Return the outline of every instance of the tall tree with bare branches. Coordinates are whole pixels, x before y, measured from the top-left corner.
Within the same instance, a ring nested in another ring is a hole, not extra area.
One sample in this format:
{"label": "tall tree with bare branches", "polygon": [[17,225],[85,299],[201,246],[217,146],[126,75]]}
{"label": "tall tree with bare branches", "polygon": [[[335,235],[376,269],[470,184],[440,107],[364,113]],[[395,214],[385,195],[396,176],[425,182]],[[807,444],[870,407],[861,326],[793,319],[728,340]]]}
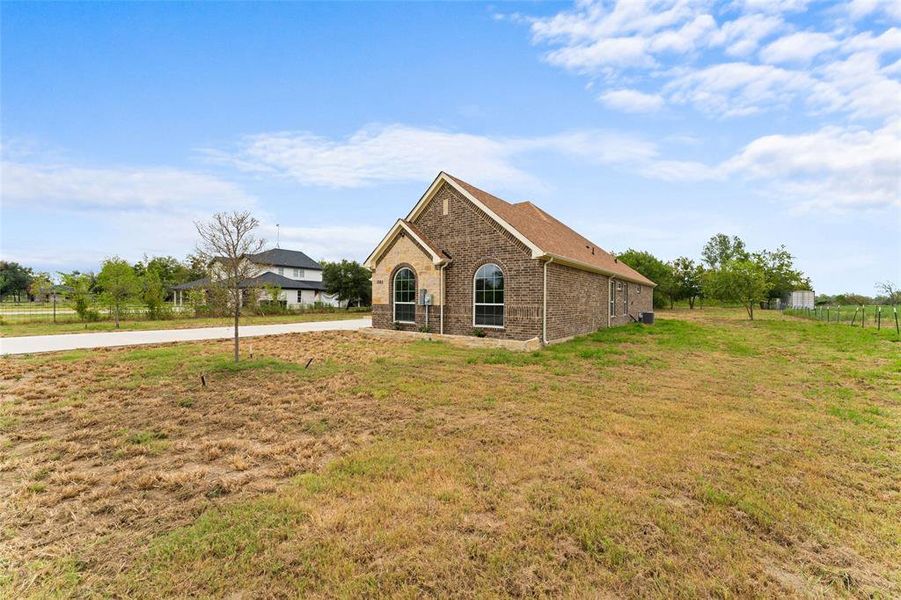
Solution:
{"label": "tall tree with bare branches", "polygon": [[200,239],[197,245],[197,253],[210,267],[210,285],[220,287],[228,291],[229,307],[234,317],[234,361],[239,362],[239,326],[242,302],[242,282],[256,275],[256,267],[247,256],[260,252],[265,244],[264,240],[256,238],[254,231],[259,225],[258,221],[249,211],[217,212],[208,222],[194,222]]}

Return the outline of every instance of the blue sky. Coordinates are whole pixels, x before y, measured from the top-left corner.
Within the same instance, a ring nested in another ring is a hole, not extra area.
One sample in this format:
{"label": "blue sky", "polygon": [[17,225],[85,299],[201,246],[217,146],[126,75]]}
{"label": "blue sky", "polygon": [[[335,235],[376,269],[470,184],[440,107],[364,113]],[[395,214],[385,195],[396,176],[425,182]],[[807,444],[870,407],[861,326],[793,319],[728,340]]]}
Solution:
{"label": "blue sky", "polygon": [[787,244],[820,292],[871,292],[879,279],[901,280],[901,2],[857,0],[848,3],[754,0],[727,2],[664,0],[596,3],[78,4],[4,3],[1,8],[2,212],[0,255],[44,270],[95,269],[104,256],[185,255],[194,248],[193,222],[219,210],[248,207],[263,221],[262,235],[274,242],[276,222],[281,225],[281,246],[301,249],[314,257],[363,259],[395,219],[405,214],[441,169],[511,201],[532,200],[608,250],[646,249],[662,257],[698,256],[705,239],[717,232],[741,235],[753,250]]}

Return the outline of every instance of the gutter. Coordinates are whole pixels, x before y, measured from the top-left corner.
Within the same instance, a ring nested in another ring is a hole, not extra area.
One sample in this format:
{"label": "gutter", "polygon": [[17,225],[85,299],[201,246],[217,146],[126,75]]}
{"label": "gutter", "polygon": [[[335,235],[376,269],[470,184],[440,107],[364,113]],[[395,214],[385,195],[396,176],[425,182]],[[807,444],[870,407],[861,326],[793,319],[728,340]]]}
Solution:
{"label": "gutter", "polygon": [[595,272],[609,277],[631,282],[640,285],[649,286],[653,288],[658,286],[656,283],[630,278],[614,272],[586,263],[568,258],[546,253],[539,258],[545,259],[549,258],[558,263],[570,266],[591,272]]}

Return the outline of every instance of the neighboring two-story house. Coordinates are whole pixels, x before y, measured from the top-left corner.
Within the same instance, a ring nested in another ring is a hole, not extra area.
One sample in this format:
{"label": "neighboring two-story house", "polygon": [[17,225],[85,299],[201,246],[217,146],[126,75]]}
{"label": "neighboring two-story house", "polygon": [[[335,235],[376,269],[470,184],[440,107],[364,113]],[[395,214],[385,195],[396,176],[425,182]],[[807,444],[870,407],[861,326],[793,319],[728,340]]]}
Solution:
{"label": "neighboring two-story house", "polygon": [[[333,295],[326,294],[323,282],[321,265],[302,252],[275,248],[248,256],[248,260],[256,266],[256,275],[242,282],[240,286],[249,289],[261,289],[273,286],[281,288],[279,299],[289,308],[295,308],[311,305],[318,302],[334,306],[340,305],[338,301]],[[210,283],[209,277],[181,284],[173,287],[175,304],[180,305],[186,301],[188,290],[208,287]]]}

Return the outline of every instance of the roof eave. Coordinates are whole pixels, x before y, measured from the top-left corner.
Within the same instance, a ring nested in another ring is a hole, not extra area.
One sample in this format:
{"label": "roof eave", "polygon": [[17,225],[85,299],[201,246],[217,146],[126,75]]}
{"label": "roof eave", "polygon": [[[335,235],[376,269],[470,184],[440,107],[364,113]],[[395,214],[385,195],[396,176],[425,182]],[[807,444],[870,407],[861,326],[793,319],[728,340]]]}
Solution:
{"label": "roof eave", "polygon": [[426,242],[419,237],[402,219],[398,219],[388,232],[364,262],[364,265],[371,270],[375,269],[376,263],[387,248],[391,241],[402,231],[411,236],[429,255],[434,266],[438,267],[450,263],[449,259],[440,255],[435,253]]}
{"label": "roof eave", "polygon": [[657,284],[649,280],[642,280],[611,271],[591,264],[576,260],[563,256],[550,253],[546,253],[537,258],[541,260],[548,260],[553,259],[554,262],[562,264],[583,270],[597,273],[638,284],[651,286],[656,288]]}
{"label": "roof eave", "polygon": [[531,252],[533,258],[537,258],[544,254],[541,249],[518,230],[470,193],[445,172],[441,171],[414,207],[407,216],[406,220],[412,222],[425,208],[440,188],[442,183],[447,183],[496,222],[527,247]]}

